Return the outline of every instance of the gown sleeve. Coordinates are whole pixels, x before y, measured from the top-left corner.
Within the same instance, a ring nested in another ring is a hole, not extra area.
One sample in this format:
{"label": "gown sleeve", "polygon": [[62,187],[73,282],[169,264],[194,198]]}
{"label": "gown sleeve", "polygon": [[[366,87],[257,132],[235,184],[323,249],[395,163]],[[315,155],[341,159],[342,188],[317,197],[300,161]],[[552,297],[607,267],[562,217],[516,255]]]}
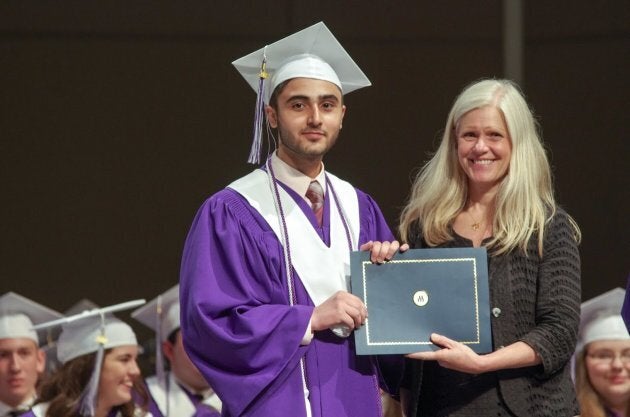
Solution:
{"label": "gown sleeve", "polygon": [[360,229],[359,246],[371,240],[374,241],[391,241],[395,239],[377,203],[367,194],[359,190],[357,190],[359,200],[360,214]]}
{"label": "gown sleeve", "polygon": [[305,305],[289,305],[285,271],[281,246],[274,233],[259,215],[234,191],[227,189],[218,193],[205,202],[196,215],[185,243],[180,274],[181,321],[185,347],[192,360],[216,391],[231,415],[240,415],[263,391],[272,390],[296,367],[307,346],[300,346],[314,307]]}

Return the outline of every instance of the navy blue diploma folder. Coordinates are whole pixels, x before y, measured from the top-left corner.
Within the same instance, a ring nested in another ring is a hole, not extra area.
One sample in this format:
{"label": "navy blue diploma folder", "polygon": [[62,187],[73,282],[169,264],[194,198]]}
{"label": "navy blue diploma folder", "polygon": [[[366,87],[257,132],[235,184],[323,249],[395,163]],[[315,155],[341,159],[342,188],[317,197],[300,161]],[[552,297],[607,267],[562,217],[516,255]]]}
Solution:
{"label": "navy blue diploma folder", "polygon": [[430,341],[430,333],[438,333],[467,345],[477,353],[486,353],[492,351],[487,263],[487,254],[485,248],[436,248],[432,249],[412,249],[396,255],[393,260],[383,264],[372,264],[369,259],[369,252],[352,252],[351,257],[351,281],[352,293],[362,299],[368,310],[368,318],[363,326],[354,332],[357,355],[384,354],[401,354],[440,349]]}

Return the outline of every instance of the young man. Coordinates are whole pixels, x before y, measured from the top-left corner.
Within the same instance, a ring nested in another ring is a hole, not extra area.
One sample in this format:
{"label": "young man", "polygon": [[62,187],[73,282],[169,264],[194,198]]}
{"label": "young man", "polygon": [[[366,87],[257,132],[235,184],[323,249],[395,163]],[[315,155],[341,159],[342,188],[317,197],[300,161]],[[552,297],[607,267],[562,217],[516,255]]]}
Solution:
{"label": "young man", "polygon": [[[262,117],[262,102],[269,126],[277,131],[278,147],[263,167],[234,182],[208,199],[199,210],[187,238],[182,259],[180,289],[184,343],[191,358],[222,399],[224,416],[290,416],[294,417],[349,416],[376,417],[381,415],[378,370],[376,358],[356,355],[351,330],[363,324],[368,312],[360,299],[348,292],[349,255],[352,250],[370,250],[373,262],[381,262],[392,257],[398,248],[378,206],[370,197],[325,170],[322,160],[336,142],[346,109],[342,95],[371,84],[322,22],[239,59],[233,63],[260,96],[257,117]],[[250,161],[255,162],[260,143],[255,141]]]}
{"label": "young man", "polygon": [[[151,400],[149,410],[154,417],[165,417],[169,416],[186,417],[220,417],[221,401],[189,358],[183,347],[180,322],[179,285],[176,285],[147,304],[132,313],[132,317],[154,330],[156,334],[156,375],[146,379],[146,384],[149,389]],[[170,371],[165,373],[163,367],[163,357],[168,361]]]}
{"label": "young man", "polygon": [[37,333],[32,329],[33,325],[50,320],[61,318],[61,314],[13,292],[9,292],[0,297],[0,417],[17,415],[30,409],[36,398],[36,386],[39,378],[45,370],[46,356],[43,350],[39,348],[39,341]]}

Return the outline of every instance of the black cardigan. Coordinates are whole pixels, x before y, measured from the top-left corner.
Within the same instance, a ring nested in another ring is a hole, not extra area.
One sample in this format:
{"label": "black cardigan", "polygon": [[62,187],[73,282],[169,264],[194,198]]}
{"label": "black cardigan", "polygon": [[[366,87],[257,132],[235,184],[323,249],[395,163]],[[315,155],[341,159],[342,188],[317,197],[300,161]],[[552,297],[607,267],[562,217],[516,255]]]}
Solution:
{"label": "black cardigan", "polygon": [[[581,288],[580,279],[580,259],[573,228],[565,211],[559,209],[546,228],[543,257],[538,257],[537,238],[532,238],[528,246],[528,257],[519,250],[503,255],[489,258],[490,294],[491,309],[500,308],[498,316],[491,314],[494,350],[521,340],[532,347],[542,359],[542,365],[494,372],[498,384],[497,388],[506,405],[518,417],[549,417],[575,416],[579,411],[570,372],[570,360],[575,348],[580,315]],[[423,376],[423,362],[416,360],[407,360],[403,385],[410,390],[409,416],[415,416],[423,384],[430,384]],[[416,227],[409,234],[411,247],[427,247]],[[456,235],[453,240],[439,247],[453,247],[472,246],[472,241]],[[455,386],[441,394],[459,402],[463,402]],[[439,366],[435,361],[426,366]]]}

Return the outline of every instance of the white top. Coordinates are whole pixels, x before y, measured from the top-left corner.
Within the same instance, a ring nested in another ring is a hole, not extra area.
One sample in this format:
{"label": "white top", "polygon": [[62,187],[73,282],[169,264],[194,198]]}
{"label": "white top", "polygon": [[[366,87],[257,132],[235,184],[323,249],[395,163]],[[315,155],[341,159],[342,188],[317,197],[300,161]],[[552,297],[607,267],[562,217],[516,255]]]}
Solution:
{"label": "white top", "polygon": [[[196,410],[195,406],[186,393],[175,379],[173,373],[168,373],[168,385],[169,389],[167,393],[164,387],[159,384],[156,375],[146,379],[146,384],[153,399],[164,416],[171,417],[186,417],[193,416]],[[221,412],[222,404],[217,394],[208,389],[208,395],[204,397],[203,403],[213,408]]]}

